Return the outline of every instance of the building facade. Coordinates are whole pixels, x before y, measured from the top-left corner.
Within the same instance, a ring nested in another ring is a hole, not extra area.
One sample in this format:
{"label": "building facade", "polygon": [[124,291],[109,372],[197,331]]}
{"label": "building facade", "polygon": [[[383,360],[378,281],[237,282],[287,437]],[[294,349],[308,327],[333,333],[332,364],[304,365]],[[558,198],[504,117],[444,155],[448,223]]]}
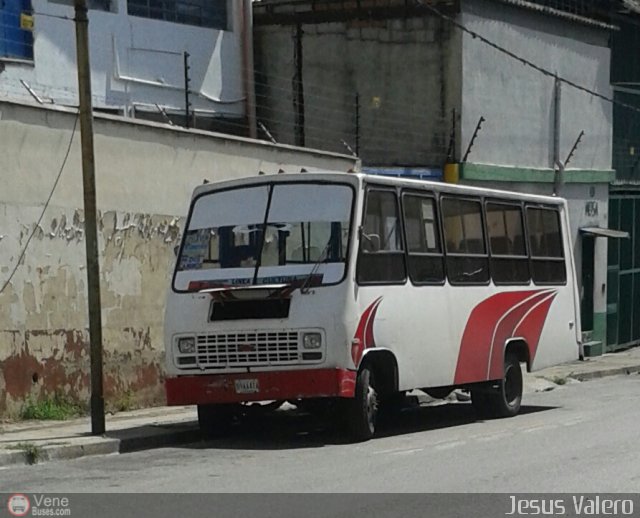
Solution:
{"label": "building facade", "polygon": [[[189,124],[206,129],[222,129],[239,134],[246,134],[247,92],[247,58],[251,44],[251,12],[249,0],[221,0],[213,2],[202,0],[88,0],[91,72],[94,106],[96,110],[127,116],[167,121],[184,125],[187,112],[190,116]],[[73,2],[69,0],[6,0],[0,8],[0,96],[18,100],[36,100],[45,104],[77,105],[76,49]]]}

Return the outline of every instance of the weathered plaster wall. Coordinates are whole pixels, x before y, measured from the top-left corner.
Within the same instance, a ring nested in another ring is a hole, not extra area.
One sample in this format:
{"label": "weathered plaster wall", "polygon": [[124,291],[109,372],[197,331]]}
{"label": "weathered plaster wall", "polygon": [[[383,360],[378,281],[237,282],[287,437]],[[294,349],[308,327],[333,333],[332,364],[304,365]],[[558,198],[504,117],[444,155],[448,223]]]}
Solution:
{"label": "weathered plaster wall", "polygon": [[[163,346],[162,324],[165,295],[173,262],[173,247],[177,244],[192,189],[206,178],[211,181],[278,171],[325,169],[345,171],[357,165],[351,158],[199,132],[190,132],[151,123],[132,122],[110,117],[98,117],[95,122],[96,171],[98,200],[106,396],[111,404],[126,396],[138,404],[163,402],[162,384]],[[78,125],[66,165],[39,227],[35,225],[63,162],[73,131],[75,115],[72,111],[0,102],[0,289],[20,259],[16,273],[0,296],[0,415],[17,413],[27,397],[37,398],[57,392],[87,401],[89,384],[88,328],[81,162]],[[35,227],[32,241],[26,243]]]}

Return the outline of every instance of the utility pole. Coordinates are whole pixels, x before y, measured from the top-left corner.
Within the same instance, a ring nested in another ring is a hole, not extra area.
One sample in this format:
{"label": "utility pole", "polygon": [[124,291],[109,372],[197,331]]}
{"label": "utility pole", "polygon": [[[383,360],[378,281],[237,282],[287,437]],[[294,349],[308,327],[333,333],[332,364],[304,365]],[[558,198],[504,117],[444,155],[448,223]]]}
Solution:
{"label": "utility pole", "polygon": [[95,172],[91,83],[89,56],[87,6],[85,0],[74,0],[78,78],[80,125],[81,133],[85,234],[88,292],[91,381],[91,431],[93,435],[102,435],[105,431],[104,399],[103,392],[103,361],[99,258],[97,232]]}
{"label": "utility pole", "polygon": [[190,67],[189,62],[190,54],[186,50],[183,54],[184,70],[184,81],[185,103],[185,126],[188,130],[191,126],[190,119],[191,115],[190,88]]}

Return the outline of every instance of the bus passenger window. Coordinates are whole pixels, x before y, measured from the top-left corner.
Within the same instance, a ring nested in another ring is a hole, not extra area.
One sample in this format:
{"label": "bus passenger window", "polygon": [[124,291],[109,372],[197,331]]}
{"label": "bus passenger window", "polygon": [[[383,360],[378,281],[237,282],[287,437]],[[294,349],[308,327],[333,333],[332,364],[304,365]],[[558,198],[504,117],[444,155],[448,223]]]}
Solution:
{"label": "bus passenger window", "polygon": [[489,271],[488,256],[485,244],[481,205],[480,201],[445,197],[441,201],[445,241],[447,245],[447,273],[449,281],[453,284],[486,284],[489,280]]}
{"label": "bus passenger window", "polygon": [[524,241],[524,230],[522,209],[519,205],[493,202],[489,202],[486,206],[486,217],[491,256],[491,275],[495,284],[526,284],[530,282],[529,263]]}
{"label": "bus passenger window", "polygon": [[408,256],[408,267],[410,278],[414,284],[439,283],[444,282],[444,265],[437,219],[435,200],[429,197],[408,194],[403,197],[403,210]]}
{"label": "bus passenger window", "polygon": [[370,190],[367,195],[365,214],[360,234],[360,248],[357,269],[358,283],[392,283],[403,282],[406,277],[404,257],[397,200],[395,192],[387,191]]}
{"label": "bus passenger window", "polygon": [[536,284],[566,284],[566,271],[559,214],[557,210],[552,209],[527,207],[527,222],[529,241],[529,245],[531,252],[532,278]]}

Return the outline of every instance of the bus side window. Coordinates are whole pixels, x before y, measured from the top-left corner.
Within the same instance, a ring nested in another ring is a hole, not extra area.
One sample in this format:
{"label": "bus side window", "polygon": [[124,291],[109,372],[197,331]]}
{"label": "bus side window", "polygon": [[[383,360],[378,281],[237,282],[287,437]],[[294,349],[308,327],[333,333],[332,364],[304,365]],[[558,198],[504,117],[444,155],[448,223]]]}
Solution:
{"label": "bus side window", "polygon": [[520,205],[495,202],[488,202],[486,206],[486,217],[491,256],[491,275],[495,284],[526,284],[530,282],[529,261],[524,242],[524,229],[522,209]]}
{"label": "bus side window", "polygon": [[527,226],[531,255],[532,275],[533,281],[537,284],[566,284],[566,272],[559,212],[554,209],[527,207]]}
{"label": "bus side window", "polygon": [[[485,244],[482,216],[482,206],[479,200],[474,200],[450,197],[442,197],[441,205],[445,240],[447,244],[446,256],[448,280],[453,284],[485,284],[489,282],[489,271],[488,256]],[[451,248],[450,243],[459,243],[455,248]]]}
{"label": "bus side window", "polygon": [[367,196],[365,214],[360,236],[360,248],[357,269],[357,279],[359,283],[401,283],[406,279],[405,264],[397,199],[395,191],[369,190]]}
{"label": "bus side window", "polygon": [[403,198],[403,213],[407,247],[409,276],[414,284],[442,283],[444,279],[444,264],[436,213],[436,204],[433,198],[419,195],[405,194]]}

